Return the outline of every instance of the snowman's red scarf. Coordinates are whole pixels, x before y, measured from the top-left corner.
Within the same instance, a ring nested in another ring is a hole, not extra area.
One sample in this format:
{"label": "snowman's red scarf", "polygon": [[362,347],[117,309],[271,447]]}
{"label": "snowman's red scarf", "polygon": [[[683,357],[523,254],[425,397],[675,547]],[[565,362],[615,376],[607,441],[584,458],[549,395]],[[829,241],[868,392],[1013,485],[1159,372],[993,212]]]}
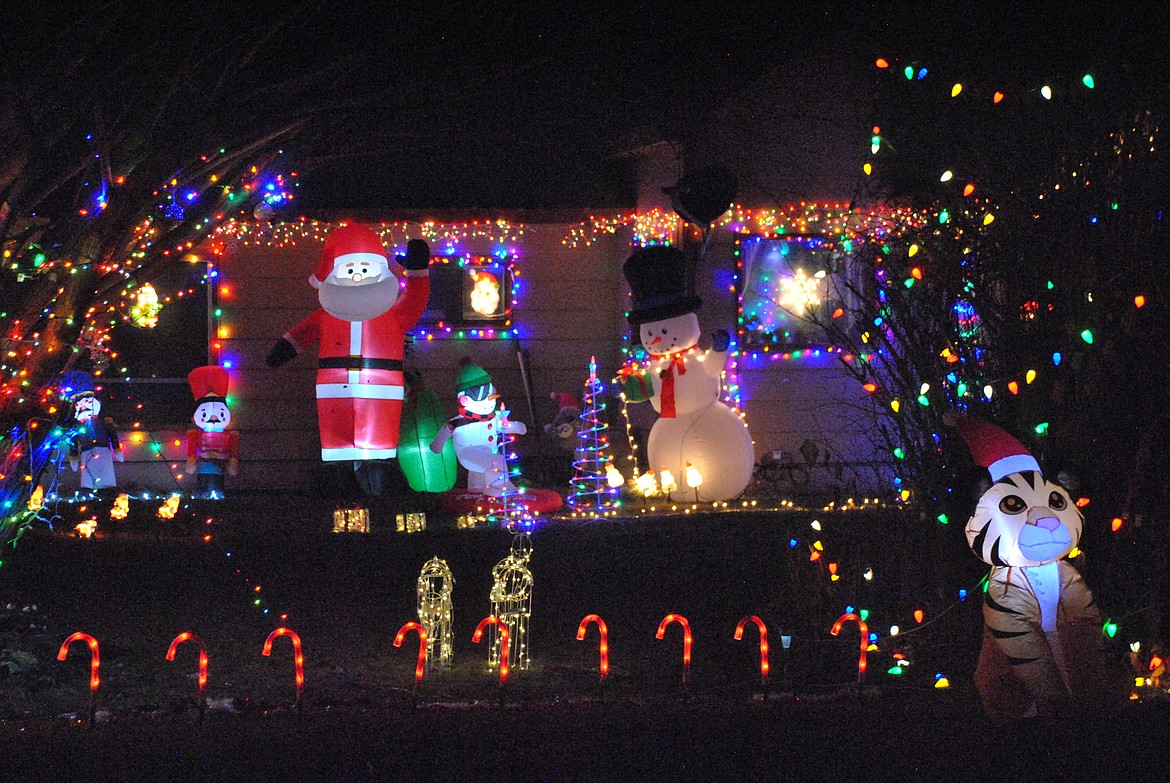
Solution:
{"label": "snowman's red scarf", "polygon": [[674,353],[668,354],[666,365],[658,372],[662,381],[661,393],[660,416],[664,418],[676,418],[675,389],[675,368],[678,375],[685,375],[685,355],[698,346],[694,345]]}
{"label": "snowman's red scarf", "polygon": [[494,410],[487,414],[478,414],[467,410],[459,405],[459,416],[455,419],[463,419],[456,426],[466,423],[477,422],[483,422],[490,421],[498,412]]}

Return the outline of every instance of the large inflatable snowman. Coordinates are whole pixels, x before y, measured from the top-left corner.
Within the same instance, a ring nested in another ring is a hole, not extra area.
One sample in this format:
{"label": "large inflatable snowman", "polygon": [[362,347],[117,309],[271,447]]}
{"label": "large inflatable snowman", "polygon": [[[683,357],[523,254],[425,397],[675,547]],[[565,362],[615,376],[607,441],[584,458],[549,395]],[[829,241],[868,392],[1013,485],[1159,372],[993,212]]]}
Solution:
{"label": "large inflatable snowman", "polygon": [[[666,246],[651,246],[636,251],[622,267],[635,302],[627,320],[639,330],[640,342],[651,357],[647,366],[624,370],[627,401],[648,400],[659,416],[651,428],[647,444],[649,467],[656,473],[666,468],[679,483],[678,498],[711,502],[731,499],[741,494],[750,481],[754,462],[754,447],[744,419],[720,400],[722,374],[727,357],[728,337],[725,331],[716,333],[711,350],[698,347],[701,334],[696,312],[702,300],[688,293],[686,257],[680,249]],[[697,471],[700,481],[696,488],[681,484]]]}

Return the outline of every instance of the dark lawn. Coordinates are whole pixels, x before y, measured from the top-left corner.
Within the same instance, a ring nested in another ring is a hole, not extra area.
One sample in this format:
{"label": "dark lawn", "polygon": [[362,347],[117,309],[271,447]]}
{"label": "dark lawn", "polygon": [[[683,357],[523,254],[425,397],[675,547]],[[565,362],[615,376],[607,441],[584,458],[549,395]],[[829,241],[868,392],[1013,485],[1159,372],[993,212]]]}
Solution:
{"label": "dark lawn", "polygon": [[[455,530],[454,521],[431,513],[426,533],[393,533],[394,501],[372,503],[373,534],[331,534],[331,503],[316,498],[246,496],[184,508],[173,521],[159,521],[143,506],[105,539],[80,540],[67,535],[68,523],[26,536],[0,572],[0,604],[14,604],[0,619],[0,660],[21,660],[0,682],[2,780],[327,780],[452,779],[605,780],[831,779],[990,780],[1026,773],[1032,779],[1153,779],[1170,735],[1166,702],[1136,702],[1109,719],[997,726],[984,719],[970,681],[981,637],[977,582],[984,572],[958,540],[958,528],[917,537],[916,526],[897,511],[746,513],[550,525],[533,533],[532,668],[514,672],[502,692],[471,632],[489,610],[490,568],[508,553],[511,535],[497,529]],[[413,633],[401,649],[391,646],[395,632],[415,615],[415,586],[422,563],[437,554],[455,573],[455,667],[428,673],[413,711],[410,693],[417,643]],[[849,604],[870,610],[871,628],[883,636],[860,695],[855,687],[859,639],[854,623],[833,638],[828,630]],[[62,664],[55,660],[58,645],[73,631],[90,632],[101,643],[102,675],[95,727],[66,717],[88,715],[88,649],[77,643]],[[194,710],[196,648],[183,644],[173,663],[163,659],[171,640],[183,630],[199,633],[210,651],[209,711],[201,724]],[[297,631],[304,643],[306,683],[299,710],[294,703],[292,645],[278,638],[270,658],[259,654],[265,637],[280,624]],[[760,700],[758,636],[751,626],[742,642],[732,639],[737,621],[753,613],[768,622],[772,669],[768,701]],[[577,624],[585,614],[599,613],[609,625],[612,670],[604,692],[599,687],[597,629],[576,641]],[[687,616],[695,638],[690,687],[681,684],[682,633],[675,624],[657,641],[657,625],[669,611]],[[886,674],[896,652],[912,661],[902,678]],[[933,689],[936,674],[946,674],[952,688]],[[811,562],[812,543],[820,540],[825,554]],[[831,581],[827,563],[838,562],[841,580]],[[781,649],[781,630],[794,636],[791,649]],[[914,607],[927,612],[921,627],[910,617]],[[958,601],[958,588],[972,589],[974,600]],[[909,632],[887,638],[894,622]]]}

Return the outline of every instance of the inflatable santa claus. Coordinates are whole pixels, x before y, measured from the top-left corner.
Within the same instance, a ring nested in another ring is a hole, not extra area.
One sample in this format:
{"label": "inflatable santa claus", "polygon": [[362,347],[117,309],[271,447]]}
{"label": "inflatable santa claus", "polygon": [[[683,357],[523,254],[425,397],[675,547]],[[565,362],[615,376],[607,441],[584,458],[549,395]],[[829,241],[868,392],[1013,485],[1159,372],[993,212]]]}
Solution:
{"label": "inflatable santa claus", "polygon": [[[363,466],[385,471],[386,461],[396,457],[404,389],[403,361],[405,333],[416,324],[425,309],[429,295],[429,246],[421,239],[410,240],[402,267],[387,258],[380,237],[369,227],[354,224],[339,227],[330,233],[310,283],[317,289],[321,307],[286,332],[267,357],[268,366],[280,367],[314,342],[319,342],[316,394],[322,460],[328,463],[352,462],[360,477]],[[368,493],[380,494],[381,481],[361,482]]]}

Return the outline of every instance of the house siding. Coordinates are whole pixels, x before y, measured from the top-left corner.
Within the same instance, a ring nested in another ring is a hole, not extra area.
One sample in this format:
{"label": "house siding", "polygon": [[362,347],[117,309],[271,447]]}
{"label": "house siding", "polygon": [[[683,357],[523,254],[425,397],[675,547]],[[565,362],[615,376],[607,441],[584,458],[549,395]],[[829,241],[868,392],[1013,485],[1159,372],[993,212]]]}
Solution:
{"label": "house siding", "polygon": [[[407,349],[406,368],[417,370],[453,416],[456,411],[454,388],[460,358],[465,356],[486,369],[515,418],[528,424],[529,433],[518,441],[518,452],[541,450],[539,429],[556,415],[550,392],[581,393],[591,357],[597,360],[599,377],[608,383],[621,364],[629,293],[620,268],[630,253],[630,232],[603,233],[588,246],[569,247],[564,240],[575,222],[526,224],[516,241],[506,243],[515,254],[520,286],[512,319],[519,339],[439,338],[417,341]],[[228,486],[244,489],[309,488],[321,469],[314,394],[315,346],[279,369],[268,368],[264,357],[283,332],[317,307],[316,293],[306,279],[317,263],[322,242],[307,240],[278,247],[230,242],[219,259],[224,335],[220,355],[232,363],[233,425],[241,433],[241,470]],[[867,440],[875,413],[869,399],[830,356],[817,361],[740,362],[738,372],[745,414],[755,445],[756,459],[775,453],[791,461],[806,462],[812,443],[817,449],[804,489],[837,488],[867,493],[878,485],[874,447]],[[727,232],[715,232],[696,274],[696,292],[704,299],[698,315],[705,336],[718,329],[736,330],[735,237]],[[624,423],[615,403],[610,411],[611,437],[619,466],[628,452]],[[458,242],[459,254],[486,255],[499,250],[499,242],[465,237]],[[521,374],[518,349],[525,352],[532,398],[530,409]],[[634,422],[646,428],[654,414],[644,405],[632,406]],[[694,236],[684,238],[684,248],[697,253]],[[442,243],[432,243],[433,252],[442,252]]]}

